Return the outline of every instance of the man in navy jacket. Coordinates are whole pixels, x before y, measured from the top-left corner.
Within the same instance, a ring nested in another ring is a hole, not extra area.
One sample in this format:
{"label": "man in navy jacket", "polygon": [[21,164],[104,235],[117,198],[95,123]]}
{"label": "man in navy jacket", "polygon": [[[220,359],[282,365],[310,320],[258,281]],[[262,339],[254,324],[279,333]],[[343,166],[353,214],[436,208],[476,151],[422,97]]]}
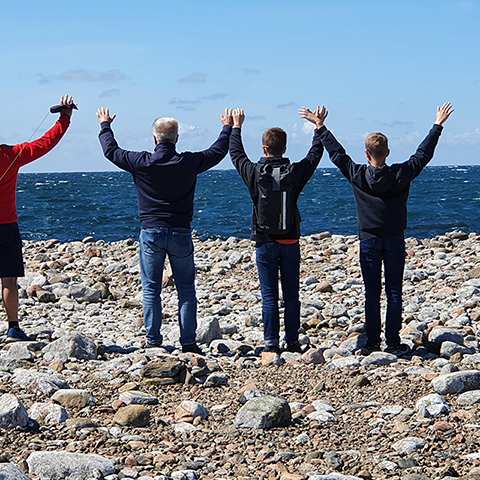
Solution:
{"label": "man in navy jacket", "polygon": [[147,332],[147,347],[162,346],[163,338],[160,332],[162,321],[161,291],[165,258],[168,254],[178,294],[179,308],[180,340],[183,352],[203,353],[196,343],[197,313],[197,302],[194,283],[195,277],[194,252],[190,226],[193,216],[195,189],[198,175],[218,164],[228,152],[229,140],[233,124],[232,111],[227,109],[221,119],[224,126],[217,140],[209,149],[199,152],[176,153],[176,145],[178,138],[178,120],[166,117],[156,119],[153,125],[155,148],[154,153],[129,151],[119,148],[110,125],[116,117],[110,115],[109,109],[100,108],[97,113],[101,128],[99,138],[105,157],[122,169],[132,173],[137,192],[142,229],[140,236],[140,261],[143,296],[144,324]]}
{"label": "man in navy jacket", "polygon": [[404,231],[407,225],[407,203],[411,182],[417,177],[432,158],[445,122],[453,112],[451,104],[446,102],[442,107],[438,107],[435,124],[409,160],[403,163],[387,165],[386,160],[389,154],[387,137],[380,133],[374,133],[368,136],[365,142],[368,165],[357,164],[347,155],[345,150],[325,126],[320,129],[320,138],[332,161],[351,183],[357,208],[357,217],[360,240],[360,262],[365,288],[365,325],[367,338],[366,351],[380,350],[381,335],[380,302],[382,261],[384,265],[387,305],[385,333],[387,347],[385,351],[398,355],[410,353],[408,345],[400,343],[399,333],[402,321],[402,288],[405,257]]}

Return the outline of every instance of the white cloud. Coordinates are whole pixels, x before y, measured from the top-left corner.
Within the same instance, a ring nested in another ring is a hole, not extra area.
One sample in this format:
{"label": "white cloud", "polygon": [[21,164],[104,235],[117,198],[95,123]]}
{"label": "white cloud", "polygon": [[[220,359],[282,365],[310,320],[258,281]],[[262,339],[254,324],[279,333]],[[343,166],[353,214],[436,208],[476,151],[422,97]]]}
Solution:
{"label": "white cloud", "polygon": [[179,135],[186,137],[198,137],[203,135],[208,131],[205,129],[203,129],[199,127],[191,125],[187,125],[179,122]]}
{"label": "white cloud", "polygon": [[193,73],[191,74],[186,76],[178,80],[177,79],[177,83],[205,83],[207,79],[207,74],[205,73]]}
{"label": "white cloud", "polygon": [[313,134],[314,126],[311,122],[305,122],[302,127],[302,129],[303,133],[309,136],[310,136]]}
{"label": "white cloud", "polygon": [[458,134],[454,134],[448,133],[442,138],[442,142],[446,143],[446,144],[455,146],[456,145],[475,145],[480,143],[480,127],[470,132],[466,132]]}

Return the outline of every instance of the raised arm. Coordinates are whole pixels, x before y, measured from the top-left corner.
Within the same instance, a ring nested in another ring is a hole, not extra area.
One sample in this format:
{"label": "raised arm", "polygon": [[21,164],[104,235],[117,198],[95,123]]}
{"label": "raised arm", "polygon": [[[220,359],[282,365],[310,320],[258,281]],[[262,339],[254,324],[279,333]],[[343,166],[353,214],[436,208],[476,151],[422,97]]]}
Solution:
{"label": "raised arm", "polygon": [[232,135],[230,139],[230,147],[229,151],[232,162],[250,191],[253,192],[255,184],[255,165],[247,156],[243,144],[241,134],[241,129],[245,119],[244,110],[238,108],[233,111],[233,126]]}
{"label": "raised arm", "polygon": [[227,154],[229,146],[229,141],[232,130],[233,122],[232,109],[225,108],[225,114],[220,114],[220,118],[223,125],[223,128],[218,138],[208,149],[197,154],[200,155],[200,161],[198,169],[198,173],[201,173],[220,163]]}
{"label": "raised arm", "polygon": [[324,106],[317,108],[314,112],[304,107],[299,110],[300,118],[304,118],[315,124],[315,131],[319,134],[321,142],[329,154],[331,160],[340,170],[350,182],[353,177],[358,166],[346,153],[346,151],[324,124],[325,120],[328,115],[328,112]]}
{"label": "raised arm", "polygon": [[437,107],[436,119],[434,124],[430,131],[418,147],[415,153],[411,156],[409,160],[401,164],[403,177],[410,181],[417,177],[423,169],[432,159],[440,136],[443,129],[443,125],[454,111],[453,107],[449,102],[445,102],[441,107]]}
{"label": "raised arm", "polygon": [[[72,114],[72,109],[65,109],[60,115],[58,120],[53,127],[40,138],[32,142],[28,142],[16,145],[11,147],[11,155],[16,159],[15,163],[19,166],[25,165],[43,156],[55,147],[64,135],[70,124],[70,118]],[[67,95],[61,97],[61,105],[65,106],[73,104],[73,99]]]}
{"label": "raised arm", "polygon": [[300,185],[302,189],[314,173],[322,157],[324,148],[320,138],[320,129],[324,126],[324,122],[329,113],[324,106],[321,107],[317,106],[316,110],[313,111],[303,106],[299,111],[300,117],[307,120],[315,125],[314,136],[312,142],[312,146],[304,159],[296,164],[301,167],[302,177]]}

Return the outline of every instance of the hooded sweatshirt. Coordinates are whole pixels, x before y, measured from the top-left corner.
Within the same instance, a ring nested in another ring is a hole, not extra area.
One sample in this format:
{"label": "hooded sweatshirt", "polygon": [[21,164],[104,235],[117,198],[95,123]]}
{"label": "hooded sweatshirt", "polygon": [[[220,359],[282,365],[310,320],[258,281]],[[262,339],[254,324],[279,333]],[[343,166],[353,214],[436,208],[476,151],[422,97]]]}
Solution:
{"label": "hooded sweatshirt", "polygon": [[379,237],[403,237],[407,222],[407,203],[411,183],[421,172],[433,157],[443,127],[435,124],[410,159],[402,163],[387,165],[377,168],[370,165],[357,164],[347,155],[345,150],[329,130],[324,127],[320,128],[320,136],[323,144],[330,156],[331,160],[351,183],[357,208],[357,219],[360,239]]}

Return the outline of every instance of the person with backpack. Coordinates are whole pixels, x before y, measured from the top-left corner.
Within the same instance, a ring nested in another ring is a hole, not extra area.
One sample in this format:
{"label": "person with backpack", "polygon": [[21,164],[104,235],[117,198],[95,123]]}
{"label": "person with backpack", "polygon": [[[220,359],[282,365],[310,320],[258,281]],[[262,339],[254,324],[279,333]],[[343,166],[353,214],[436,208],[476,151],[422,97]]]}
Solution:
{"label": "person with backpack", "polygon": [[233,127],[230,139],[230,155],[233,163],[249,190],[253,205],[251,240],[256,241],[256,259],[262,297],[262,317],[264,328],[265,351],[280,353],[279,324],[279,295],[278,282],[280,273],[284,305],[284,321],[286,350],[290,352],[302,352],[298,339],[300,324],[299,279],[300,275],[300,250],[299,245],[301,217],[297,205],[299,195],[317,168],[323,153],[323,147],[318,133],[326,116],[326,109],[318,107],[315,112],[303,107],[304,117],[315,125],[314,135],[312,145],[306,157],[299,162],[293,163],[282,155],[286,152],[287,135],[285,131],[279,128],[271,128],[265,131],[262,139],[264,156],[256,164],[249,159],[244,150],[241,135],[241,129],[245,119],[244,110],[238,109],[233,110]]}
{"label": "person with backpack", "polygon": [[367,136],[365,142],[365,152],[368,164],[357,164],[348,155],[343,147],[325,126],[320,129],[319,136],[332,161],[352,185],[357,211],[360,245],[359,259],[365,288],[365,320],[366,342],[365,349],[367,353],[381,350],[381,328],[380,301],[382,286],[382,262],[384,266],[385,287],[387,302],[385,325],[386,352],[399,356],[410,354],[410,348],[407,344],[401,343],[399,334],[402,322],[402,285],[406,254],[405,250],[404,233],[407,226],[407,203],[411,183],[431,160],[443,129],[443,125],[454,111],[451,103],[446,103],[441,107],[437,107],[436,121],[430,131],[410,159],[402,163],[386,164],[386,160],[390,153],[388,146],[388,139],[383,133],[373,133]]}

